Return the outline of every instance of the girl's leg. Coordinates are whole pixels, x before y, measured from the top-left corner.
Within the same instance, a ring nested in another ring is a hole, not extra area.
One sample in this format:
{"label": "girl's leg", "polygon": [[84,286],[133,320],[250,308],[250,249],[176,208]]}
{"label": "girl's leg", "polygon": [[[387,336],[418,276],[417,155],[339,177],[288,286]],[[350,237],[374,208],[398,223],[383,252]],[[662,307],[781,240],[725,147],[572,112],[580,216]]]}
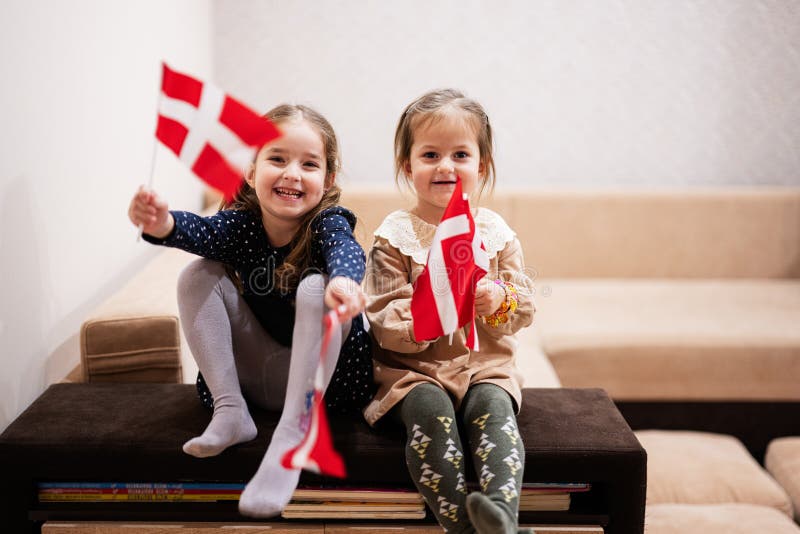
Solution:
{"label": "girl's leg", "polygon": [[251,386],[252,376],[261,377],[268,366],[276,378],[259,391],[273,391],[272,402],[276,408],[281,405],[287,368],[288,349],[280,346],[261,327],[231,281],[226,275],[223,265],[217,262],[201,259],[192,262],[181,273],[178,283],[178,300],[181,323],[189,345],[214,399],[214,410],[211,422],[202,435],[187,442],[183,448],[188,454],[199,457],[214,456],[233,444],[255,439],[257,431],[248,410],[240,388],[239,375],[246,378],[242,385],[246,389],[255,389]]}
{"label": "girl's leg", "polygon": [[439,387],[427,382],[414,387],[400,404],[397,412],[406,428],[407,436],[405,452],[407,465],[413,481],[445,532],[463,534],[475,532],[466,513],[465,502],[467,496],[463,452],[452,402],[447,393]]}
{"label": "girl's leg", "polygon": [[518,431],[512,401],[507,392],[493,384],[479,384],[470,388],[463,402],[463,418],[475,469],[481,488],[481,492],[474,492],[467,497],[467,510],[478,534],[517,533],[517,518],[524,463],[524,447]]}
{"label": "girl's leg", "polygon": [[[311,275],[302,280],[297,292],[296,307],[289,374],[283,411],[267,451],[255,475],[247,485],[240,498],[239,509],[243,514],[259,517],[269,517],[279,514],[290,499],[299,479],[300,471],[296,469],[285,469],[280,462],[285,453],[299,444],[305,434],[304,419],[307,414],[308,395],[314,390],[314,380],[319,360],[323,333],[323,316],[328,311],[323,302],[324,292],[327,280],[323,275]],[[333,333],[325,359],[323,378],[323,393],[335,369],[341,347],[349,332],[350,326],[349,320],[340,330]]]}

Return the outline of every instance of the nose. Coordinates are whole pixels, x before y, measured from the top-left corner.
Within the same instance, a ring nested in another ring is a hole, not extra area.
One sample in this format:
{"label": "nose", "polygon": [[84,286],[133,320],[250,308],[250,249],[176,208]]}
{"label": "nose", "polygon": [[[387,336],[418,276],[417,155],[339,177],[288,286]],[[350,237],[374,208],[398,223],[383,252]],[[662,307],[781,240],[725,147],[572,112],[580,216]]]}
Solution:
{"label": "nose", "polygon": [[454,166],[452,162],[451,162],[449,158],[442,158],[437,167],[438,172],[442,174],[448,174],[454,172]]}
{"label": "nose", "polygon": [[301,168],[300,164],[292,162],[290,163],[284,168],[283,177],[290,180],[299,181],[301,177]]}

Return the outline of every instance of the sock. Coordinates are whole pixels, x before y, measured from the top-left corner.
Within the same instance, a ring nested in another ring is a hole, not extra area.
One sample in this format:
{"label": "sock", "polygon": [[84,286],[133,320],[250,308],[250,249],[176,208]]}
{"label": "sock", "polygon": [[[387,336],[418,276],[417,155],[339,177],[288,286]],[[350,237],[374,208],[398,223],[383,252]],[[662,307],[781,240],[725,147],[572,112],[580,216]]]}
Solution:
{"label": "sock", "polygon": [[[301,442],[308,424],[309,409],[314,392],[314,380],[319,360],[323,331],[323,317],[327,310],[324,305],[323,298],[326,280],[322,275],[312,275],[303,279],[297,291],[295,323],[293,336],[290,369],[283,411],[266,453],[256,473],[240,496],[239,509],[242,514],[255,517],[272,517],[279,514],[288,502],[297,485],[300,474],[300,469],[287,469],[280,464],[283,456]],[[350,322],[346,322],[341,329],[333,333],[327,351],[323,376],[323,395],[335,368],[342,343],[349,331]]]}
{"label": "sock", "polygon": [[[227,293],[239,298],[235,287],[225,274],[223,265],[209,260],[194,260],[181,273],[178,283],[178,300],[181,322],[189,345],[214,399],[214,410],[211,421],[202,435],[187,441],[182,448],[186,453],[198,457],[216,456],[229,446],[254,439],[257,434],[257,429],[250,415],[241,392],[234,358],[230,317],[232,311],[226,303]],[[234,298],[232,305],[237,305]]]}
{"label": "sock", "polygon": [[214,410],[211,421],[201,436],[189,440],[182,446],[185,453],[200,458],[218,455],[228,447],[240,443],[252,440],[257,436],[257,429],[250,415],[246,405],[227,405],[217,397],[215,401]]}
{"label": "sock", "polygon": [[284,449],[300,440],[294,435],[287,436],[278,434],[277,428],[267,451],[256,473],[246,486],[240,497],[239,504],[239,511],[244,515],[261,518],[273,517],[279,514],[289,501],[298,483],[301,471],[297,469],[286,469],[281,464],[281,457]]}
{"label": "sock", "polygon": [[507,533],[511,534],[517,532],[517,526],[513,524],[506,511],[502,509],[493,501],[479,492],[474,492],[467,495],[466,503],[468,515],[478,534],[486,534]]}

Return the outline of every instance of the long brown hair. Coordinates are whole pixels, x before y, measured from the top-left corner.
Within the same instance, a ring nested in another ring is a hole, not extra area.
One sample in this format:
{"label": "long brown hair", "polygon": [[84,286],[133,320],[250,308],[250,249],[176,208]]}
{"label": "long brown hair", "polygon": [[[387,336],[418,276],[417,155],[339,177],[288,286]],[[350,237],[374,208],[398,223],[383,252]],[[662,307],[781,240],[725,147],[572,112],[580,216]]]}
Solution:
{"label": "long brown hair", "polygon": [[492,130],[487,114],[479,103],[455,89],[441,89],[428,92],[417,99],[406,107],[397,125],[394,141],[395,153],[395,179],[400,184],[402,175],[407,186],[409,178],[404,175],[404,167],[409,158],[414,139],[414,133],[417,129],[434,121],[449,117],[456,113],[461,113],[467,124],[475,130],[481,161],[486,169],[484,179],[480,185],[479,197],[488,186],[490,194],[494,188],[495,180],[495,167],[493,155],[493,141]]}
{"label": "long brown hair", "polygon": [[[282,104],[268,111],[263,117],[277,125],[292,120],[305,120],[315,126],[323,142],[326,166],[325,190],[319,203],[302,217],[298,230],[289,243],[290,250],[283,263],[275,269],[274,280],[278,289],[284,293],[294,291],[299,284],[302,274],[310,268],[311,260],[311,223],[321,212],[338,204],[342,191],[334,181],[340,167],[340,156],[338,142],[332,126],[319,112],[305,105],[293,104]],[[230,202],[223,201],[219,209],[249,210],[261,218],[261,207],[255,191],[246,181]],[[241,281],[231,268],[226,268],[229,274],[241,291],[242,287]],[[254,172],[255,161],[248,172]]]}

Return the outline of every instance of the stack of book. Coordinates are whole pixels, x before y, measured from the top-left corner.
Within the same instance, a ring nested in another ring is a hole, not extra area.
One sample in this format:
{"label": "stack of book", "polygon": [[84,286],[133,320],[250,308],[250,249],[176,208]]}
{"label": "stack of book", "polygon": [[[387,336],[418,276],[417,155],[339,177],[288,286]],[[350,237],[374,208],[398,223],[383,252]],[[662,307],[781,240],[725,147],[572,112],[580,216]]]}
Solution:
{"label": "stack of book", "polygon": [[564,511],[569,510],[571,499],[571,494],[578,492],[586,492],[591,489],[591,485],[587,483],[523,483],[520,496],[519,509],[520,512],[536,511]]}
{"label": "stack of book", "polygon": [[[425,504],[420,494],[415,490],[396,488],[373,488],[336,486],[332,487],[302,487],[297,489],[281,515],[286,518],[322,519],[326,518],[373,519],[420,519],[426,516]],[[204,502],[237,501],[244,488],[244,484],[184,482],[175,483],[125,482],[39,482],[38,487],[38,502],[110,502],[114,501],[159,502]],[[521,491],[519,508],[520,512],[541,511],[569,511],[572,493],[590,491],[590,485],[578,483],[524,483]]]}
{"label": "stack of book", "polygon": [[209,483],[163,483],[97,482],[39,482],[37,491],[39,502],[101,502],[122,501],[155,502],[174,501],[197,502],[237,501],[244,487],[243,484]]}

